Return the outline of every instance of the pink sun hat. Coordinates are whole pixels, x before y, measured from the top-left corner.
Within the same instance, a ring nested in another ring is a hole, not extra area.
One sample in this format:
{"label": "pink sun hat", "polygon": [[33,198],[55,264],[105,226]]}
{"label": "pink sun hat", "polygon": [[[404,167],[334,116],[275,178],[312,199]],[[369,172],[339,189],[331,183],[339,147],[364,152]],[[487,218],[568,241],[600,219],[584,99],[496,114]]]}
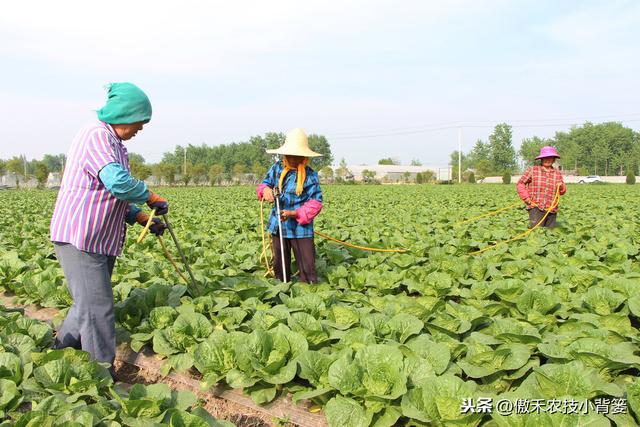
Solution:
{"label": "pink sun hat", "polygon": [[550,157],[560,158],[560,155],[558,153],[556,148],[552,146],[545,146],[541,148],[539,156],[534,159],[538,160],[543,158]]}

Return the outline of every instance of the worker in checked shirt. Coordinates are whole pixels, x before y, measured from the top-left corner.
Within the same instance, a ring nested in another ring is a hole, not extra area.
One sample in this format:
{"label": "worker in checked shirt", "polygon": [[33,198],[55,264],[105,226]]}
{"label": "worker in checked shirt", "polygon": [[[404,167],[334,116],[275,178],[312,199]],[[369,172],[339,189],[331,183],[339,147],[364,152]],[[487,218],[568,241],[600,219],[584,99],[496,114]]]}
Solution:
{"label": "worker in checked shirt", "polygon": [[[549,146],[541,147],[540,154],[534,160],[540,160],[541,163],[528,168],[519,180],[517,184],[517,190],[520,197],[525,203],[529,212],[530,229],[542,221],[541,226],[551,228],[555,227],[559,201],[559,197],[554,207],[554,203],[558,186],[560,195],[564,195],[567,190],[560,171],[553,166],[555,159],[560,157],[555,147]],[[549,214],[544,218],[546,212],[551,208]]]}

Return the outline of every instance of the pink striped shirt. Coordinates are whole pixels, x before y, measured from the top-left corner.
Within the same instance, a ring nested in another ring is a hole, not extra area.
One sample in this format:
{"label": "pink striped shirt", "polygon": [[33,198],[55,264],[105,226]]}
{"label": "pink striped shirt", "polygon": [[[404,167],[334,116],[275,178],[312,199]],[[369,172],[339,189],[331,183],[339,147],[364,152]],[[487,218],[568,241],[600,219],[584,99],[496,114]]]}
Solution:
{"label": "pink striped shirt", "polygon": [[119,200],[109,193],[98,177],[100,170],[109,163],[117,162],[130,171],[127,151],[122,142],[110,125],[102,122],[96,122],[82,129],[75,137],[67,156],[67,161],[61,185],[50,226],[51,241],[69,243],[79,249],[87,252],[113,256],[121,255],[126,232],[125,216],[128,205],[127,201]]}

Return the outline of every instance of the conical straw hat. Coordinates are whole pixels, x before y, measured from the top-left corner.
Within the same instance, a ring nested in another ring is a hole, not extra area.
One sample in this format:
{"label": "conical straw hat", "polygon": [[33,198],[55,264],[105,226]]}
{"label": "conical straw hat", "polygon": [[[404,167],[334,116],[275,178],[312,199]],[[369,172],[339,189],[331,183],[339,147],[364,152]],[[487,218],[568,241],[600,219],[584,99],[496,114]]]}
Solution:
{"label": "conical straw hat", "polygon": [[313,151],[309,148],[307,135],[301,128],[295,128],[287,134],[284,144],[280,147],[276,149],[266,150],[267,153],[274,154],[310,157],[318,157],[323,155]]}

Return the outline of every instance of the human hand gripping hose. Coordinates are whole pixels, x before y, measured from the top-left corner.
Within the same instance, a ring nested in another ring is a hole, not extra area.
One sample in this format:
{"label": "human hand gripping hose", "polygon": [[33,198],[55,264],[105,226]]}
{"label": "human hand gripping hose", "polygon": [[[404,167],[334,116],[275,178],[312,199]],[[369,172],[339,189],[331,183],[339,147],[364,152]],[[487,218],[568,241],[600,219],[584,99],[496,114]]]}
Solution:
{"label": "human hand gripping hose", "polygon": [[[189,287],[192,289],[191,293],[193,296],[202,294],[202,289],[196,280],[184,254],[166,214],[163,217],[164,222],[172,238],[191,280],[188,280],[182,272],[168,250],[162,236],[157,235],[166,257],[171,263],[178,274],[184,281],[189,289]],[[141,243],[152,224],[157,209],[153,209],[144,228],[137,239],[137,243]]]}
{"label": "human hand gripping hose", "polygon": [[517,235],[510,239],[498,242],[494,244],[473,252],[471,252],[471,255],[477,255],[503,244],[509,243],[516,240],[527,237],[530,234],[542,224],[553,209],[555,209],[559,204],[561,183],[556,186],[556,193],[554,198],[551,204],[539,222],[533,227],[529,229],[524,232]]}

